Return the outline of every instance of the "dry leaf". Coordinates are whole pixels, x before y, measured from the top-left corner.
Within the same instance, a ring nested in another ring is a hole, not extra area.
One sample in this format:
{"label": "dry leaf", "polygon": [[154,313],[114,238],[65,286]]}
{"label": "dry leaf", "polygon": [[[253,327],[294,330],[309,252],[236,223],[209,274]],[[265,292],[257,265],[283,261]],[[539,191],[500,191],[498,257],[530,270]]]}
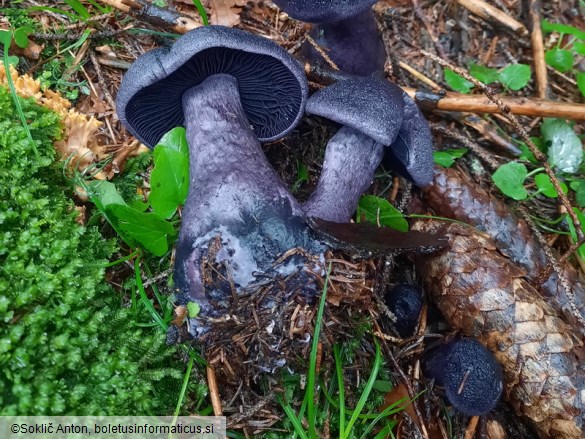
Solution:
{"label": "dry leaf", "polygon": [[210,21],[212,25],[221,25],[229,27],[232,27],[240,23],[240,19],[241,7],[245,6],[247,0],[209,0],[205,3],[209,4],[207,9],[211,12]]}

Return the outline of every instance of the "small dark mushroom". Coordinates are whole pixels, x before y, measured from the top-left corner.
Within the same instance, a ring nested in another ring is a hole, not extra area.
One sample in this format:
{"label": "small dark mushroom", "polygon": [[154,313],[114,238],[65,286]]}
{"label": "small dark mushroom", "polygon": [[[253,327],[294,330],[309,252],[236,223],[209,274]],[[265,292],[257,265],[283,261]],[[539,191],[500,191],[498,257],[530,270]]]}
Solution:
{"label": "small dark mushroom", "polygon": [[371,184],[376,169],[386,153],[393,169],[417,185],[426,185],[432,180],[433,174],[432,138],[428,124],[412,100],[396,85],[387,81],[371,77],[357,77],[338,82],[317,92],[311,96],[307,104],[307,112],[327,118],[343,125],[327,144],[321,176],[313,193],[303,206],[307,215],[334,222],[349,222],[361,195]]}
{"label": "small dark mushroom", "polygon": [[428,349],[423,355],[421,364],[424,375],[428,378],[434,379],[436,383],[444,388],[447,399],[458,411],[470,416],[478,416],[487,413],[493,409],[500,400],[503,390],[503,375],[501,367],[493,355],[477,340],[470,338],[457,338],[446,343],[441,343]]}
{"label": "small dark mushroom", "polygon": [[421,288],[416,285],[410,284],[398,284],[387,290],[384,295],[384,302],[388,309],[394,315],[393,324],[401,337],[407,337],[412,335],[418,323],[423,304]]}
{"label": "small dark mushroom", "polygon": [[[386,56],[385,49],[372,12],[370,7],[378,0],[275,0],[274,2],[292,17],[299,20],[318,24],[311,30],[311,36],[325,51],[329,57],[341,70],[351,74],[365,76],[375,72],[383,72]],[[322,56],[311,46],[307,44],[304,51],[313,60],[323,61]]]}
{"label": "small dark mushroom", "polygon": [[[155,49],[139,58],[124,76],[117,99],[119,117],[128,130],[149,147],[154,147],[164,133],[176,126],[185,126],[190,154],[190,181],[188,198],[184,207],[176,254],[174,281],[180,292],[179,303],[194,301],[201,305],[203,315],[218,315],[217,307],[209,302],[224,304],[231,293],[230,284],[224,281],[215,288],[206,288],[201,269],[203,261],[229,265],[229,276],[237,288],[242,288],[254,281],[257,272],[268,272],[278,255],[292,248],[301,247],[314,254],[322,251],[321,246],[310,238],[302,209],[265,157],[259,142],[277,139],[285,135],[295,127],[303,114],[307,90],[306,78],[302,68],[288,53],[269,40],[239,30],[216,26],[208,26],[191,31],[176,41],[172,47]],[[290,269],[300,269],[303,261],[297,261]]]}

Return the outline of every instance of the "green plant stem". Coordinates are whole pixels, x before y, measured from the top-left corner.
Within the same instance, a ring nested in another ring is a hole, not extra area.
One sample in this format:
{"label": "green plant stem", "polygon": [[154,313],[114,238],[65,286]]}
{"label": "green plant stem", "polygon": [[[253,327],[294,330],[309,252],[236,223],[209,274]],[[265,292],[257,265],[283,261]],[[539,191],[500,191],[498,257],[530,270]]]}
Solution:
{"label": "green plant stem", "polygon": [[316,414],[314,397],[316,377],[316,369],[318,346],[322,321],[326,300],[327,291],[331,269],[331,264],[329,264],[325,283],[320,300],[313,337],[309,363],[309,369],[307,387],[307,404],[309,431],[309,436],[312,438],[317,438],[317,435],[315,426]]}
{"label": "green plant stem", "polygon": [[140,256],[140,249],[136,249],[131,253],[126,256],[123,257],[114,261],[104,264],[90,264],[89,266],[95,267],[106,268],[112,267],[132,259],[137,256]]}
{"label": "green plant stem", "polygon": [[526,175],[525,179],[527,179],[532,176],[541,172],[544,171],[545,168],[543,167],[539,167],[541,168],[537,168],[530,172]]}
{"label": "green plant stem", "polygon": [[[190,357],[185,375],[183,381],[181,389],[175,410],[173,420],[171,425],[175,425],[177,419],[179,415],[180,411],[186,392],[194,362],[194,356],[190,354]],[[172,437],[172,433],[169,435],[169,439]]]}
{"label": "green plant stem", "polygon": [[361,412],[361,411],[365,405],[376,379],[382,362],[382,358],[380,346],[377,340],[378,339],[374,339],[376,350],[374,362],[371,373],[364,389],[362,393],[351,418],[348,424],[344,433],[344,438],[350,438],[351,431]]}
{"label": "green plant stem", "polygon": [[20,119],[23,127],[26,133],[28,139],[33,149],[35,155],[38,160],[40,160],[40,155],[37,148],[35,141],[33,139],[20,102],[18,98],[15,86],[11,76],[8,52],[8,48],[7,45],[4,45],[3,50],[3,63],[9,88],[13,97],[13,101]]}
{"label": "green plant stem", "polygon": [[148,298],[145,291],[140,271],[140,265],[141,259],[136,257],[134,264],[136,285],[138,289],[142,302],[153,318],[160,327],[162,331],[166,332],[168,326],[163,320],[159,314],[155,309],[152,303]]}
{"label": "green plant stem", "polygon": [[343,439],[343,436],[345,428],[345,405],[344,384],[341,357],[338,344],[333,346],[333,350],[336,372],[338,384],[339,400],[339,433],[340,439]]}

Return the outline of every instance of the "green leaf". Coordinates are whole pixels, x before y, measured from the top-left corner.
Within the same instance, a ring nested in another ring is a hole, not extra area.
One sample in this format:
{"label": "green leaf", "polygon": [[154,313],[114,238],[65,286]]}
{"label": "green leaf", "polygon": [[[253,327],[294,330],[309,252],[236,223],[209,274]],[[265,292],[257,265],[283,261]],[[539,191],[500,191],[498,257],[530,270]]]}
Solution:
{"label": "green leaf", "polygon": [[545,51],[545,60],[547,64],[559,71],[563,73],[569,71],[573,68],[574,60],[574,56],[571,51],[557,48]]}
{"label": "green leaf", "polygon": [[20,60],[19,59],[17,56],[8,56],[8,63],[9,65],[13,65],[15,67],[18,65]]}
{"label": "green leaf", "polygon": [[575,41],[572,48],[574,52],[580,55],[585,55],[585,43],[577,41]]}
{"label": "green leaf", "polygon": [[189,185],[189,160],[188,153],[184,152],[180,152],[160,144],[154,148],[154,167],[151,174],[151,179],[150,183],[151,189],[149,200],[154,212],[165,218],[171,218],[179,206],[184,204],[188,193]]}
{"label": "green leaf", "polygon": [[550,163],[561,171],[567,173],[576,173],[583,159],[583,147],[581,141],[572,128],[567,122],[561,119],[553,119],[547,118],[541,125],[541,133],[548,148],[547,152]]}
{"label": "green leaf", "polygon": [[521,151],[521,153],[519,157],[519,160],[524,160],[534,164],[537,164],[538,162],[535,157],[531,150],[529,148],[524,142],[520,142],[519,144],[519,148]]}
{"label": "green leaf", "polygon": [[200,312],[201,308],[199,304],[195,302],[188,302],[187,304],[187,308],[188,314],[190,318],[194,318],[198,316]]}
{"label": "green leaf", "polygon": [[585,32],[573,26],[555,23],[552,23],[546,20],[542,20],[541,25],[543,32],[549,33],[552,32],[558,32],[564,34],[569,34],[574,36],[582,40],[585,40]]}
{"label": "green leaf", "polygon": [[14,31],[13,37],[15,42],[17,46],[21,48],[25,48],[28,46],[29,42],[28,37],[33,31],[33,29],[29,27],[20,27]]}
{"label": "green leaf", "polygon": [[5,50],[10,47],[12,39],[12,32],[11,32],[7,30],[0,30],[0,43],[4,46],[4,50]]}
{"label": "green leaf", "polygon": [[531,71],[529,66],[524,64],[511,64],[499,72],[499,80],[505,87],[515,91],[519,90],[527,85],[530,79],[531,75]]}
{"label": "green leaf", "polygon": [[156,213],[143,213],[135,210],[126,205],[114,204],[106,206],[106,211],[109,217],[113,219],[116,224],[116,228],[122,231],[124,235],[138,242],[147,250],[157,256],[163,256],[168,250],[168,239],[175,237],[175,231],[172,225]]}
{"label": "green leaf", "polygon": [[408,231],[408,223],[401,212],[393,206],[386,200],[372,195],[366,195],[361,198],[358,205],[357,214],[358,221],[364,216],[367,221],[374,224],[378,224],[392,228],[396,230],[404,232]]}
{"label": "green leaf", "polygon": [[[541,193],[547,197],[552,198],[557,198],[558,194],[551,181],[550,177],[545,173],[539,173],[534,177],[535,183],[540,193]],[[566,194],[568,190],[567,187],[563,182],[559,182],[562,190]]]}
{"label": "green leaf", "polygon": [[122,197],[118,192],[116,186],[112,183],[108,181],[99,181],[95,180],[86,183],[90,190],[90,195],[92,198],[96,197],[101,203],[104,207],[113,204],[117,204],[124,205],[126,204]]}
{"label": "green leaf", "polygon": [[446,83],[454,90],[466,94],[470,92],[474,85],[461,76],[449,69],[445,69],[444,74]]}
{"label": "green leaf", "polygon": [[585,96],[585,72],[579,72],[577,73],[576,74],[576,81],[579,89],[582,95]]}
{"label": "green leaf", "polygon": [[471,64],[469,70],[469,71],[472,76],[485,84],[490,84],[498,81],[499,78],[498,71],[495,69],[480,65],[476,64]]}
{"label": "green leaf", "polygon": [[570,183],[570,186],[573,191],[575,191],[575,197],[577,205],[582,208],[585,207],[585,180],[577,180]]}
{"label": "green leaf", "polygon": [[157,145],[161,145],[169,149],[171,149],[184,154],[188,154],[189,150],[188,143],[186,139],[186,131],[184,127],[176,127],[165,133]]}
{"label": "green leaf", "polygon": [[435,151],[433,154],[435,164],[445,167],[449,167],[453,165],[456,159],[462,157],[468,150],[465,148],[459,148],[457,149],[449,149],[442,151]]}
{"label": "green leaf", "polygon": [[523,185],[528,173],[525,165],[515,162],[510,162],[499,167],[492,176],[492,179],[498,188],[506,195],[516,200],[523,200],[529,195]]}

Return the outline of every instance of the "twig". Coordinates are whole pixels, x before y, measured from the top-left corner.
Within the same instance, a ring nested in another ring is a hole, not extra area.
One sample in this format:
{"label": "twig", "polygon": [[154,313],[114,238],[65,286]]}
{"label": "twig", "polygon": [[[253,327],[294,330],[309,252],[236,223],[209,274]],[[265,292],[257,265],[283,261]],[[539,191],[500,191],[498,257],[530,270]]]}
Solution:
{"label": "twig", "polygon": [[215,370],[211,366],[207,366],[206,370],[207,374],[207,378],[211,401],[215,416],[223,416],[222,406],[219,394],[219,390],[216,377]]}
{"label": "twig", "polygon": [[511,30],[516,34],[523,36],[528,34],[526,27],[522,24],[497,8],[481,0],[457,0],[458,3],[475,15],[489,22],[499,24]]}
{"label": "twig", "polygon": [[409,65],[402,61],[398,63],[401,68],[405,70],[417,79],[431,87],[431,88],[436,90],[441,89],[441,86],[420,72],[419,72]]}
{"label": "twig", "polygon": [[99,0],[100,2],[113,7],[123,12],[133,16],[137,19],[158,26],[163,26],[172,28],[177,33],[183,34],[188,31],[202,26],[203,25],[190,17],[173,10],[156,6],[143,0]]}
{"label": "twig", "polygon": [[98,78],[99,83],[106,99],[112,110],[116,108],[115,102],[107,87],[107,85],[101,69],[100,63],[98,61],[94,53],[90,51],[90,59]]}
{"label": "twig", "polygon": [[471,141],[465,136],[447,129],[443,126],[439,124],[431,124],[431,129],[442,133],[452,138],[465,146],[471,150],[477,155],[488,165],[493,173],[498,167],[499,163],[483,150],[480,146],[475,143]]}
{"label": "twig", "polygon": [[526,131],[514,115],[511,110],[499,97],[494,94],[490,88],[470,75],[465,70],[455,66],[431,53],[421,50],[422,54],[445,67],[451,69],[481,89],[490,100],[499,107],[502,113],[514,128],[528,147],[535,157],[544,168],[560,198],[563,205],[567,210],[567,212],[574,224],[578,237],[578,241],[582,244],[585,240],[585,236],[582,231],[580,223],[574,211],[570,202],[561,188],[559,182],[544,155],[536,146]]}
{"label": "twig", "polygon": [[[74,41],[78,40],[82,37],[83,33],[34,33],[30,35],[35,39],[39,39],[49,41],[65,40],[66,41]],[[123,29],[100,31],[94,31],[86,38],[93,39],[110,38],[119,34],[127,31],[129,28],[123,28]]]}
{"label": "twig", "polygon": [[534,62],[535,74],[535,78],[537,86],[537,94],[540,99],[546,99],[548,92],[548,88],[547,67],[544,56],[544,49],[543,36],[540,21],[541,23],[541,16],[540,11],[542,6],[540,0],[530,0],[531,38]]}
{"label": "twig", "polygon": [[425,15],[422,10],[417,0],[411,0],[413,7],[414,12],[418,19],[422,22],[434,45],[436,50],[442,58],[449,59],[445,51],[438,38],[435,34],[432,28],[428,22]]}
{"label": "twig", "polygon": [[323,48],[318,44],[316,42],[310,35],[306,35],[306,39],[309,44],[320,54],[330,67],[334,69],[335,70],[339,70],[339,68],[336,64],[329,56]]}
{"label": "twig", "polygon": [[[470,95],[451,92],[420,92],[414,88],[403,87],[404,91],[408,93],[421,106],[428,110],[465,112],[481,114],[502,114],[506,112],[502,108],[507,108],[512,114],[536,117],[553,117],[574,120],[585,120],[585,105],[581,104],[526,98],[522,97],[518,98],[497,98],[503,104],[499,107],[494,101],[484,95]],[[321,64],[311,64],[307,63],[304,70],[312,81],[325,85],[329,85],[335,82],[349,78],[351,76],[339,71],[333,71]]]}

